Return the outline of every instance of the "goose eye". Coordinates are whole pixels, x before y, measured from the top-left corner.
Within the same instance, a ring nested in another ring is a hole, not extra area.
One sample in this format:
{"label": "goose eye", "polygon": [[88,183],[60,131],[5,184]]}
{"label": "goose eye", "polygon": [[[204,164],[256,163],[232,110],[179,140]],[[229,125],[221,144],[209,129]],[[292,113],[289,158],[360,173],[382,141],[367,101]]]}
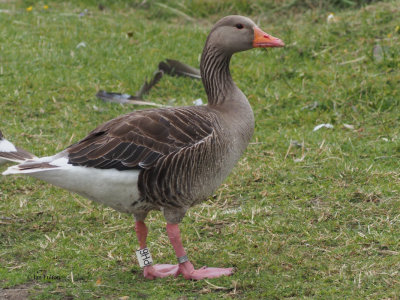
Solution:
{"label": "goose eye", "polygon": [[237,24],[234,26],[238,29],[242,29],[245,27],[241,24]]}

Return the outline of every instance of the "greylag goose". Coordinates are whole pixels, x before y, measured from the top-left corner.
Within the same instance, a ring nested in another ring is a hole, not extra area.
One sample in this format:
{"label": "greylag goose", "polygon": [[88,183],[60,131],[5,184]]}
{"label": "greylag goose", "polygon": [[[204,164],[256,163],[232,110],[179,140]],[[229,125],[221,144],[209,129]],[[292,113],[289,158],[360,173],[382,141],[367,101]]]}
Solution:
{"label": "greylag goose", "polygon": [[1,131],[0,132],[0,165],[2,165],[9,161],[14,162],[20,163],[25,161],[25,160],[37,158],[37,157],[30,153],[18,147],[17,147],[6,139],[4,137]]}
{"label": "greylag goose", "polygon": [[150,105],[157,106],[157,104],[149,102],[141,102],[142,98],[146,94],[160,81],[164,74],[167,74],[171,76],[179,76],[192,78],[197,79],[201,79],[200,70],[192,67],[179,61],[170,59],[166,59],[166,61],[161,61],[158,66],[158,69],[154,72],[153,77],[150,81],[145,81],[140,90],[134,95],[117,93],[113,92],[107,92],[103,90],[99,90],[95,96],[105,102],[128,103],[142,105]]}
{"label": "greylag goose", "polygon": [[[76,193],[125,213],[133,214],[135,221],[135,227],[140,249],[137,253],[139,262],[144,269],[144,276],[149,279],[182,274],[184,278],[197,280],[229,275],[233,272],[232,268],[203,268],[196,270],[190,261],[182,244],[180,231],[178,226],[189,208],[207,199],[218,187],[230,172],[246,148],[252,136],[254,128],[254,115],[248,100],[232,79],[229,68],[230,59],[234,53],[257,47],[281,47],[285,44],[279,39],[267,34],[257,27],[253,21],[243,16],[227,16],[218,21],[212,29],[206,41],[201,60],[201,76],[208,98],[208,104],[204,106],[195,106],[152,109],[137,111],[118,117],[101,125],[95,129],[85,138],[53,156],[35,159],[9,168],[2,174],[27,174]],[[152,260],[146,241],[148,230],[144,222],[147,215],[151,210],[161,210],[167,222],[166,231],[177,257],[178,265],[153,265]]]}

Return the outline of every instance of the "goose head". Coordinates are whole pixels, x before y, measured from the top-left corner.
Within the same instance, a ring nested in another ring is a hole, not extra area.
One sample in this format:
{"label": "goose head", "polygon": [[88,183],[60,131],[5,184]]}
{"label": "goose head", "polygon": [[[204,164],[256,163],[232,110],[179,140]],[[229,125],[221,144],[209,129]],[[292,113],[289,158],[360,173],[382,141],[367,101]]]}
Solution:
{"label": "goose head", "polygon": [[246,17],[237,15],[232,15],[223,18],[216,23],[212,29],[207,40],[207,44],[212,46],[214,49],[218,49],[231,56],[234,53],[247,50],[258,47],[283,47],[284,45],[283,41],[264,32],[250,19]]}
{"label": "goose head", "polygon": [[268,34],[263,31],[249,18],[237,15],[231,15],[220,19],[213,27],[206,41],[202,54],[200,66],[201,76],[208,98],[208,105],[217,105],[234,100],[245,103],[248,102],[246,98],[234,83],[230,74],[229,67],[230,59],[234,53],[243,51],[258,47],[266,48],[267,47],[283,47],[284,43],[279,39]]}

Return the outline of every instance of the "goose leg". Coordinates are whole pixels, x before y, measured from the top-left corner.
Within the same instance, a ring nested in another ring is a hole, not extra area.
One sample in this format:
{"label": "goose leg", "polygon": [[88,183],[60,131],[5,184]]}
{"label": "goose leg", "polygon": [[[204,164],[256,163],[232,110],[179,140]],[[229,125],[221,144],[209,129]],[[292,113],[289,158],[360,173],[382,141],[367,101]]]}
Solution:
{"label": "goose leg", "polygon": [[[175,275],[178,271],[178,265],[162,264],[156,264],[158,265],[144,266],[144,277],[148,279],[152,279],[165,277],[169,275]],[[146,248],[146,241],[148,230],[144,222],[142,221],[136,221],[135,226],[136,235],[139,242],[140,249]]]}
{"label": "goose leg", "polygon": [[[188,260],[177,265],[179,266],[175,276],[182,274],[185,279],[201,280],[207,278],[214,278],[219,277],[225,275],[231,275],[233,272],[233,268],[211,268],[203,267],[195,271],[193,264]],[[179,229],[178,224],[167,224],[167,232],[168,236],[178,258],[186,257],[186,253],[183,247],[182,243]]]}

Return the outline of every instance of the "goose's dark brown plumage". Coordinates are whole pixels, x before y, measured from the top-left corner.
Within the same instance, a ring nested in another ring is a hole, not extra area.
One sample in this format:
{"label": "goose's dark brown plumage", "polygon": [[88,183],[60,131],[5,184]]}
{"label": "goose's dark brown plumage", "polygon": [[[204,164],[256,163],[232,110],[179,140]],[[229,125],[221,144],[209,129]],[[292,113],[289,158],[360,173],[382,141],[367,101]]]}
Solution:
{"label": "goose's dark brown plumage", "polygon": [[151,278],[182,274],[187,279],[211,278],[233,273],[231,268],[204,268],[196,270],[187,258],[186,253],[182,245],[178,224],[190,207],[204,200],[213,193],[229,173],[246,148],[252,136],[254,128],[254,119],[252,110],[245,96],[232,80],[229,69],[229,64],[232,54],[256,47],[283,47],[283,42],[261,31],[250,19],[240,16],[229,16],[220,20],[212,29],[207,39],[203,52],[200,66],[202,79],[208,98],[208,105],[187,107],[144,110],[121,116],[98,127],[82,140],[54,156],[30,161],[8,169],[4,174],[25,173],[78,193],[98,202],[108,205],[119,211],[132,213],[136,220],[136,231],[140,248],[146,248],[147,228],[144,221],[149,211],[155,209],[162,210],[167,222],[167,233],[178,258],[179,265],[151,265],[144,268],[144,277]]}
{"label": "goose's dark brown plumage", "polygon": [[[197,185],[203,185],[202,174],[206,168],[208,173],[217,166],[220,159],[217,145],[221,143],[218,138],[216,132],[219,127],[217,114],[206,107],[197,106],[166,109],[156,109],[143,111],[122,116],[106,123],[96,129],[80,142],[67,148],[69,162],[74,165],[98,168],[114,168],[120,170],[136,169],[141,170],[138,185],[141,197],[132,203],[132,210],[136,211],[135,206],[142,214],[144,205],[149,208],[144,210],[181,207],[186,209],[192,206],[198,197],[195,193],[198,189]],[[174,222],[180,221],[183,216],[179,215],[167,221]],[[182,170],[192,169],[190,176],[182,174]],[[193,160],[197,160],[198,164],[193,164]],[[180,181],[175,177],[180,176]]]}
{"label": "goose's dark brown plumage", "polygon": [[215,120],[204,107],[194,107],[184,108],[158,109],[147,110],[121,116],[108,122],[97,128],[81,141],[67,148],[70,164],[101,168],[114,168],[121,170],[147,168],[153,166],[157,159],[186,147],[190,147],[209,136],[213,130],[212,125]]}

